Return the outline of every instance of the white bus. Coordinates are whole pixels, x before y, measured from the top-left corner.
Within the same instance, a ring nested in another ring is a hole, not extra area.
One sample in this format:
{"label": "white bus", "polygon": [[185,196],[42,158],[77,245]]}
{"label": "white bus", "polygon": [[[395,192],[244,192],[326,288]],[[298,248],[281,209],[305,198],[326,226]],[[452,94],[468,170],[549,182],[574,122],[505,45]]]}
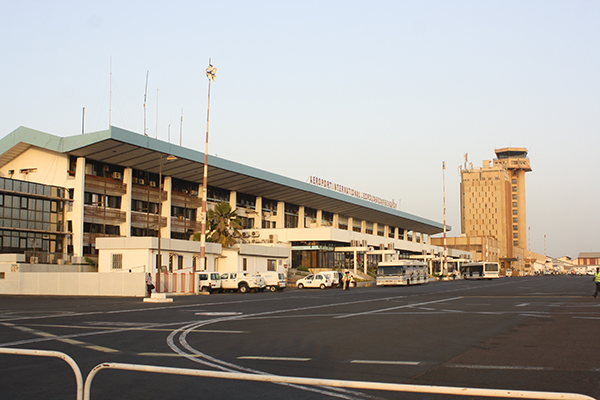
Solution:
{"label": "white bus", "polygon": [[464,279],[490,279],[499,278],[499,264],[496,262],[473,262],[460,265],[460,276]]}
{"label": "white bus", "polygon": [[424,284],[428,282],[428,269],[427,264],[421,261],[413,260],[398,260],[394,261],[380,262],[377,268],[377,278],[376,283],[378,286]]}

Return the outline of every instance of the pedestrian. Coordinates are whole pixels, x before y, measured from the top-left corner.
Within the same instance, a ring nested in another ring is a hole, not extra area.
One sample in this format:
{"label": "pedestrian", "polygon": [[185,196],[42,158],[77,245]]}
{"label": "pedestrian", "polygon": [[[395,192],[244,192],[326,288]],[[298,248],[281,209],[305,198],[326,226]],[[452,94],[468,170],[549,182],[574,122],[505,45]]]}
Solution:
{"label": "pedestrian", "polygon": [[594,275],[594,281],[596,285],[596,290],[594,295],[592,296],[596,298],[597,297],[600,290],[600,267],[598,267],[596,268],[596,272]]}
{"label": "pedestrian", "polygon": [[454,280],[455,280],[457,275],[457,271],[455,268],[452,272],[453,281]]}
{"label": "pedestrian", "polygon": [[153,283],[152,278],[150,273],[148,273],[146,277],[146,282],[148,295],[151,296],[152,290],[156,288],[155,287]]}
{"label": "pedestrian", "polygon": [[346,271],[343,276],[342,278],[343,284],[343,290],[349,290],[350,279],[351,279],[348,271]]}

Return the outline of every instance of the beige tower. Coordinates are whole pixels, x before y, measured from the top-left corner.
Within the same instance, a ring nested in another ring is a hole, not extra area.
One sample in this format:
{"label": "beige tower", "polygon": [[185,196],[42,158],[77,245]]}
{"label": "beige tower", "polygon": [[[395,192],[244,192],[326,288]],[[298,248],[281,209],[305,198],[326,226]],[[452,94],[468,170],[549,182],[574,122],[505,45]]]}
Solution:
{"label": "beige tower", "polygon": [[485,160],[481,169],[474,169],[465,164],[465,168],[461,172],[461,233],[469,237],[495,237],[499,242],[499,259],[502,265],[503,269],[512,268],[519,272],[524,266],[524,258],[527,241],[526,207],[525,190],[525,173],[531,170],[526,148],[503,148],[495,151],[497,158],[492,161]]}

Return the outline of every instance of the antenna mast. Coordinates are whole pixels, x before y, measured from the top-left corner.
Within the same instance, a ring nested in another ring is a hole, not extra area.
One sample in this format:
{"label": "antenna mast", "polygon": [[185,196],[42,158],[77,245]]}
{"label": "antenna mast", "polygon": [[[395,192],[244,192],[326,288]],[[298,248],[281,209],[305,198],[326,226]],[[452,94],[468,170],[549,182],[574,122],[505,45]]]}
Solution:
{"label": "antenna mast", "polygon": [[110,74],[109,93],[109,129],[111,125],[112,105],[112,55],[110,58]]}
{"label": "antenna mast", "polygon": [[183,116],[183,107],[181,110],[180,131],[180,146],[182,146],[182,132]]}
{"label": "antenna mast", "polygon": [[147,92],[148,84],[149,70],[147,70],[146,83],[145,88],[144,101],[143,105],[144,111],[144,135],[147,136],[146,117],[146,108]]}
{"label": "antenna mast", "polygon": [[158,114],[159,102],[158,100],[159,90],[157,87],[156,109],[156,121],[155,134],[155,138],[157,138],[158,132]]}

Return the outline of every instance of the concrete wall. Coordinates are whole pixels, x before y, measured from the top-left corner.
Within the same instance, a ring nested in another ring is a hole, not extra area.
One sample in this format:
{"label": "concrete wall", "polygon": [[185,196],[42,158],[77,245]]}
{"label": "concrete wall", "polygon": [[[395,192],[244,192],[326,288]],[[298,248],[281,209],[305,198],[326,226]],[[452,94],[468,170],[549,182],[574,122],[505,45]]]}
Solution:
{"label": "concrete wall", "polygon": [[[4,279],[0,279],[0,294],[27,295],[62,295],[93,296],[134,296],[144,297],[146,292],[145,273],[133,273],[121,274],[99,273],[55,272],[4,272]],[[18,267],[15,265],[7,269]]]}

